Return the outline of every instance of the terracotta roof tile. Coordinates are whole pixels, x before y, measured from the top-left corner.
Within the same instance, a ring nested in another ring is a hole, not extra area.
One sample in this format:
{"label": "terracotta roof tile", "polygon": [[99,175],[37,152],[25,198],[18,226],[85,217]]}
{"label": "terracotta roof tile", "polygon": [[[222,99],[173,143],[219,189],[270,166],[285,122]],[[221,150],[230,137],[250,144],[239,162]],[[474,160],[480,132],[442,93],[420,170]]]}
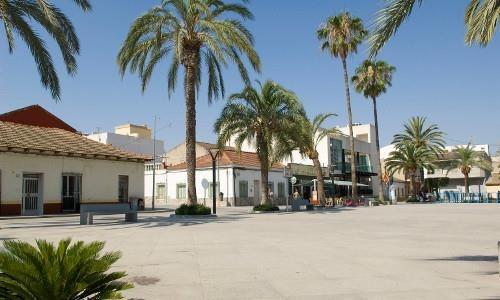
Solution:
{"label": "terracotta roof tile", "polygon": [[[226,150],[221,152],[221,156],[218,161],[218,166],[232,166],[249,167],[260,168],[260,162],[257,153],[249,152],[244,152],[242,151],[238,153],[236,150]],[[199,157],[196,161],[196,168],[207,168],[212,166],[212,159],[210,155],[204,155],[206,156]],[[167,168],[173,170],[182,170],[187,168],[187,164],[184,162],[177,165]],[[283,168],[283,165],[279,164],[274,164],[271,168]]]}
{"label": "terracotta roof tile", "polygon": [[82,155],[103,156],[109,159],[117,158],[122,159],[145,160],[150,158],[140,154],[131,153],[120,150],[110,145],[103,144],[89,139],[81,135],[57,128],[47,128],[0,121],[0,148],[7,149],[2,151],[10,151],[14,148],[21,149],[25,151],[45,151],[56,152],[56,155]]}

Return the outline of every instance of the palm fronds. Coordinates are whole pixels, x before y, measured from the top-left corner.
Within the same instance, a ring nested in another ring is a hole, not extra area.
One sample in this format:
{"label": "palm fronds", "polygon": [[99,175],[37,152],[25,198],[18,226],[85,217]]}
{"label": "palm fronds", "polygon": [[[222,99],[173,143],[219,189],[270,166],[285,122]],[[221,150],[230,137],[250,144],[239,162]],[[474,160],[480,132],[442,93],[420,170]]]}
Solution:
{"label": "palm fronds", "polygon": [[500,1],[496,0],[471,0],[471,1],[467,8],[465,15],[466,30],[465,39],[466,44],[471,45],[475,43],[479,44],[481,46],[487,46],[494,36],[500,15]]}

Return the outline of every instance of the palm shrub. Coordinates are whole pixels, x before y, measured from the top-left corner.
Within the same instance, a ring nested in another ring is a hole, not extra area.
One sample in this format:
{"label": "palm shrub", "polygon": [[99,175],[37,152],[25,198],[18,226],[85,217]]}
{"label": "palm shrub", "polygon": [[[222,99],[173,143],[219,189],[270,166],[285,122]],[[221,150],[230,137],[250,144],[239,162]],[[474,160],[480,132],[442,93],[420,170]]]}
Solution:
{"label": "palm shrub", "polygon": [[377,106],[377,99],[381,94],[386,92],[387,88],[392,85],[392,76],[396,68],[383,61],[377,61],[365,60],[356,70],[356,74],[351,80],[357,92],[362,94],[367,98],[372,100],[374,117],[376,142],[377,158],[379,173],[378,171],[379,187],[379,198],[381,202],[384,202],[384,192],[382,176],[382,169],[380,155],[379,128]]}
{"label": "palm shrub", "polygon": [[71,244],[71,239],[64,239],[59,242],[57,246],[44,240],[36,240],[36,247],[21,241],[4,241],[5,250],[0,251],[0,299],[46,300],[63,299],[73,300],[84,299],[122,299],[121,291],[131,288],[131,284],[119,280],[127,275],[123,272],[108,272],[111,267],[121,256],[120,252],[111,252],[100,254],[104,247],[104,242],[97,241],[89,243],[79,241]]}
{"label": "palm shrub", "polygon": [[277,162],[289,155],[292,149],[293,140],[297,133],[297,126],[303,120],[305,113],[303,107],[295,93],[272,81],[267,81],[263,84],[259,84],[260,90],[256,90],[253,86],[248,86],[240,92],[230,96],[214,126],[214,130],[218,135],[218,143],[221,148],[229,141],[234,142],[236,148],[239,152],[244,142],[255,142],[256,150],[260,161],[261,181],[261,204],[269,203],[268,173],[274,162]]}
{"label": "palm shrub", "polygon": [[299,129],[300,134],[297,139],[297,147],[302,155],[312,160],[316,176],[318,197],[319,202],[323,205],[327,202],[325,200],[324,183],[324,177],[322,168],[319,159],[319,155],[317,148],[320,141],[331,135],[340,134],[339,130],[335,128],[326,129],[322,127],[323,123],[330,117],[335,116],[335,114],[327,113],[316,115],[312,121],[305,117]]}
{"label": "palm shrub", "polygon": [[436,167],[435,163],[437,158],[434,152],[427,148],[417,146],[411,143],[402,143],[395,150],[390,153],[388,158],[385,161],[386,170],[392,175],[401,170],[406,176],[410,178],[410,192],[414,199],[418,195],[415,186],[415,178],[418,174],[418,170],[425,169],[432,172]]}
{"label": "palm shrub", "polygon": [[459,169],[464,176],[464,182],[465,192],[467,196],[469,193],[469,175],[471,171],[474,167],[480,168],[486,171],[492,171],[492,161],[486,153],[482,151],[476,151],[471,143],[469,143],[465,146],[459,146],[452,150],[451,155],[451,159],[445,161],[446,167],[448,170],[453,169]]}
{"label": "palm shrub", "polygon": [[260,59],[254,48],[254,38],[248,29],[242,24],[241,20],[253,19],[253,15],[244,5],[237,3],[227,3],[221,0],[163,0],[160,5],[152,8],[148,12],[136,19],[132,25],[117,57],[120,71],[123,77],[128,68],[133,73],[137,73],[141,80],[143,93],[147,87],[155,68],[169,57],[169,68],[167,73],[168,91],[169,98],[175,90],[179,68],[183,66],[184,74],[183,84],[186,109],[186,159],[187,169],[188,199],[189,204],[197,204],[196,194],[195,168],[196,154],[196,100],[202,80],[202,74],[207,73],[208,98],[209,103],[220,96],[224,97],[225,89],[222,71],[231,62],[236,65],[245,84],[250,84],[248,73],[242,58],[247,57],[253,69],[260,71]]}
{"label": "palm shrub", "polygon": [[[47,48],[46,43],[32,27],[31,22],[36,22],[55,40],[61,52],[68,74],[73,75],[77,72],[77,65],[75,57],[80,51],[80,44],[72,23],[65,14],[48,0],[2,0],[0,3],[0,21],[6,35],[6,39],[9,52],[13,53],[15,46],[15,35],[19,36],[26,44],[34,59],[40,76],[42,85],[50,90],[52,97],[56,100],[60,100],[61,90],[58,77],[53,63],[52,56]],[[91,7],[89,0],[71,0],[84,11],[89,11]]]}
{"label": "palm shrub", "polygon": [[[465,42],[468,46],[477,43],[482,46],[488,45],[494,35],[500,14],[500,1],[496,0],[470,0],[469,4],[465,12],[464,20],[466,28]],[[401,25],[411,14],[416,4],[421,5],[424,0],[386,0],[387,5],[377,12],[372,33],[369,38],[370,48],[370,57],[375,57],[381,49],[396,32]]]}
{"label": "palm shrub", "polygon": [[353,17],[349,12],[344,12],[336,16],[330,16],[317,32],[317,37],[321,43],[321,49],[335,57],[341,59],[344,74],[345,94],[349,124],[350,150],[352,159],[351,164],[351,171],[352,193],[353,198],[357,198],[357,184],[355,153],[354,144],[353,125],[348,73],[347,60],[348,56],[353,53],[357,53],[357,48],[364,40],[368,32],[365,30],[361,19],[357,17]]}

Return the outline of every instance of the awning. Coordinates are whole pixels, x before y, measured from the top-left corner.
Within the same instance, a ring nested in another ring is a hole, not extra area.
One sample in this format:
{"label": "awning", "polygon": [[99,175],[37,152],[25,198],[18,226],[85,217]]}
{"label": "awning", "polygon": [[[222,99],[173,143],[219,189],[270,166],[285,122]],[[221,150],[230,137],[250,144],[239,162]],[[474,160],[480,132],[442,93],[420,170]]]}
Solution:
{"label": "awning", "polygon": [[[348,181],[337,181],[336,179],[333,183],[336,185],[341,186],[352,186],[352,182]],[[360,187],[369,187],[369,185],[358,183],[357,182],[357,186]],[[331,184],[332,182],[332,180],[325,180],[325,183],[327,183]]]}

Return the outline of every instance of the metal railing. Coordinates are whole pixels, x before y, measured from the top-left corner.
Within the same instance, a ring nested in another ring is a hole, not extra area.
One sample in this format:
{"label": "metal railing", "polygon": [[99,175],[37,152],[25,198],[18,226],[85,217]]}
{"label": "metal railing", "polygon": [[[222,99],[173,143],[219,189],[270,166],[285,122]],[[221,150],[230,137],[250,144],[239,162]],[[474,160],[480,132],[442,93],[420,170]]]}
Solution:
{"label": "metal railing", "polygon": [[500,203],[500,192],[496,193],[469,193],[469,194],[457,192],[445,191],[447,192],[442,192],[438,194],[438,201],[445,203]]}

